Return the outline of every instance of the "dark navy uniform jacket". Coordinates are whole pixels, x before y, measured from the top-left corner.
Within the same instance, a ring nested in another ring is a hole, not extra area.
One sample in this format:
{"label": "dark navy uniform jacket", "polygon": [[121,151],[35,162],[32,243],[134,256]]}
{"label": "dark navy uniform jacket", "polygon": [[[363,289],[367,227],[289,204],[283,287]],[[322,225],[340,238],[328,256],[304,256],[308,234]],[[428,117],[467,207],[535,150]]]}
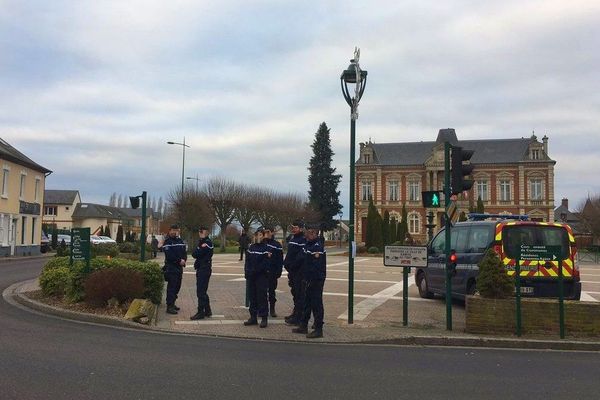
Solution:
{"label": "dark navy uniform jacket", "polygon": [[303,250],[306,243],[306,240],[303,233],[301,231],[300,233],[293,235],[290,239],[288,243],[288,247],[284,262],[284,266],[288,272],[295,272],[302,268],[304,257]]}
{"label": "dark navy uniform jacket", "polygon": [[303,276],[306,281],[324,280],[326,277],[326,253],[321,241],[318,238],[313,241],[307,242],[304,248],[304,253]]}
{"label": "dark navy uniform jacket", "polygon": [[269,272],[273,274],[278,278],[282,275],[283,259],[283,249],[281,244],[277,240],[273,239],[269,239],[266,243],[269,252],[271,253],[269,269]]}
{"label": "dark navy uniform jacket", "polygon": [[269,258],[269,251],[265,241],[264,242],[251,244],[249,248],[246,253],[246,258],[244,268],[245,278],[247,279],[252,277],[261,273],[265,273],[268,271],[270,263]]}
{"label": "dark navy uniform jacket", "polygon": [[194,267],[196,270],[201,269],[206,269],[211,270],[212,266],[212,262],[213,250],[214,247],[212,242],[208,237],[199,240],[199,242],[197,246],[192,253],[192,257],[195,258]]}
{"label": "dark navy uniform jacket", "polygon": [[164,253],[165,257],[165,266],[167,271],[172,271],[181,272],[182,268],[180,265],[180,260],[187,260],[186,246],[182,239],[178,237],[175,238],[167,237],[164,242],[162,249]]}

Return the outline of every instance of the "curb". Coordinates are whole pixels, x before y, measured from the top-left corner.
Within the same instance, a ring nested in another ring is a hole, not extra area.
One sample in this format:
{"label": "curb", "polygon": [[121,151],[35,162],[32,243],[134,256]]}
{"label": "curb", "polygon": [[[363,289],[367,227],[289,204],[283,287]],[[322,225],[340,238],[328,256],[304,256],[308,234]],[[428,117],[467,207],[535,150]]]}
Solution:
{"label": "curb", "polygon": [[11,257],[1,257],[0,260],[0,264],[4,264],[6,263],[24,261],[40,259],[48,258],[52,258],[52,256],[51,255],[47,255],[41,254],[42,255],[31,256]]}
{"label": "curb", "polygon": [[82,313],[53,307],[29,298],[22,293],[18,292],[19,288],[29,281],[24,281],[13,284],[4,291],[21,305],[39,312],[72,320],[123,328],[135,329],[152,332],[227,339],[282,342],[293,343],[316,344],[355,345],[384,345],[407,346],[442,347],[488,348],[501,349],[547,350],[600,352],[600,342],[568,341],[484,337],[450,336],[408,336],[389,339],[348,342],[337,341],[313,341],[252,337],[241,337],[229,335],[207,334],[192,332],[181,332],[156,326],[157,315],[153,316],[154,322],[149,325],[140,324],[115,317]]}

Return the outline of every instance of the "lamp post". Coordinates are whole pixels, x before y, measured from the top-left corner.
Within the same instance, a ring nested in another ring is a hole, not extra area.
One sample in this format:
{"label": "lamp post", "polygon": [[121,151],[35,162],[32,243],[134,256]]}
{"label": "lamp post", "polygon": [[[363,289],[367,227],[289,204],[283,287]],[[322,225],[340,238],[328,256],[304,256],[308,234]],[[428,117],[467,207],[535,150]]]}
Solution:
{"label": "lamp post", "polygon": [[197,176],[199,175],[197,173],[195,177],[186,177],[187,180],[195,180],[196,182],[196,193],[198,190],[198,184],[201,179]]}
{"label": "lamp post", "polygon": [[181,188],[181,194],[183,198],[184,189],[184,185],[185,167],[185,151],[186,147],[191,147],[185,143],[185,136],[183,139],[183,143],[168,141],[167,143],[171,145],[178,145],[182,146],[183,152],[182,163],[182,167]]}
{"label": "lamp post", "polygon": [[[354,57],[350,62],[349,67],[343,71],[340,77],[342,92],[346,101],[351,109],[350,172],[349,223],[349,275],[348,298],[348,323],[353,325],[353,306],[354,284],[354,248],[355,250],[354,234],[355,228],[354,223],[355,217],[354,213],[355,185],[355,122],[358,117],[358,105],[364,91],[366,85],[367,71],[361,70],[359,65],[360,49],[355,48]],[[352,97],[348,84],[354,84],[354,96]]]}

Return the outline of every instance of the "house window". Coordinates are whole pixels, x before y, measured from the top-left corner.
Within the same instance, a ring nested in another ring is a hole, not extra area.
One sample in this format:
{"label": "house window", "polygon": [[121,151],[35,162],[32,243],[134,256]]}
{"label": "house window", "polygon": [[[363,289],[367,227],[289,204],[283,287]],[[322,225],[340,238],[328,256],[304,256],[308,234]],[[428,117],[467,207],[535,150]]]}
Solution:
{"label": "house window", "polygon": [[57,214],[57,206],[46,206],[44,209],[44,215],[51,216],[56,216]]}
{"label": "house window", "polygon": [[21,225],[21,244],[25,244],[26,233],[27,217],[23,216],[22,218]]}
{"label": "house window", "polygon": [[479,198],[483,201],[487,201],[489,198],[489,196],[488,181],[478,181],[477,184],[477,194]]}
{"label": "house window", "polygon": [[409,201],[419,201],[420,199],[420,182],[416,181],[412,181],[410,182],[409,183]]}
{"label": "house window", "polygon": [[510,180],[501,180],[499,184],[500,188],[500,201],[510,201],[511,199],[511,189]]}
{"label": "house window", "polygon": [[36,244],[36,233],[35,231],[37,219],[34,216],[32,219],[31,236],[32,236],[31,240],[31,244]]}
{"label": "house window", "polygon": [[399,199],[399,186],[398,181],[393,180],[395,181],[389,181],[388,200],[393,201],[398,201]]}
{"label": "house window", "polygon": [[39,192],[40,180],[41,179],[37,178],[35,180],[35,185],[34,202],[38,202],[39,200]]}
{"label": "house window", "polygon": [[530,182],[530,199],[533,200],[542,200],[542,180],[540,179],[532,179]]}
{"label": "house window", "polygon": [[365,164],[369,164],[370,162],[370,154],[364,154],[364,162]]}
{"label": "house window", "polygon": [[363,181],[361,185],[361,200],[364,201],[369,201],[370,198],[372,198],[372,186],[371,182],[367,181]]}
{"label": "house window", "polygon": [[540,151],[539,149],[536,149],[532,150],[532,159],[535,160],[539,160],[540,158]]}
{"label": "house window", "polygon": [[3,197],[7,197],[8,195],[9,175],[9,169],[5,168],[3,169],[2,188],[2,195]]}
{"label": "house window", "polygon": [[419,234],[420,232],[420,218],[419,214],[414,213],[410,215],[409,216],[408,221],[409,229],[409,233],[412,234]]}
{"label": "house window", "polygon": [[20,177],[20,198],[23,199],[25,194],[25,190],[26,174],[24,174],[22,173]]}

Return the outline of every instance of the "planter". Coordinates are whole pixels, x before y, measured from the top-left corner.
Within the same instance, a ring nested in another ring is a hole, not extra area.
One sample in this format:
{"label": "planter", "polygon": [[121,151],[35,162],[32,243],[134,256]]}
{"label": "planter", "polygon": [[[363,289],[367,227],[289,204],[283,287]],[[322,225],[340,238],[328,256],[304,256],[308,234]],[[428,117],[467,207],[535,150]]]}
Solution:
{"label": "planter", "polygon": [[[487,299],[480,296],[466,296],[466,332],[475,334],[498,335],[514,334],[516,329],[515,299]],[[547,334],[554,336],[559,336],[559,312],[558,299],[521,298],[522,320],[522,333],[534,335]],[[565,326],[566,334],[572,336],[600,337],[600,303],[573,301],[565,301]]]}

